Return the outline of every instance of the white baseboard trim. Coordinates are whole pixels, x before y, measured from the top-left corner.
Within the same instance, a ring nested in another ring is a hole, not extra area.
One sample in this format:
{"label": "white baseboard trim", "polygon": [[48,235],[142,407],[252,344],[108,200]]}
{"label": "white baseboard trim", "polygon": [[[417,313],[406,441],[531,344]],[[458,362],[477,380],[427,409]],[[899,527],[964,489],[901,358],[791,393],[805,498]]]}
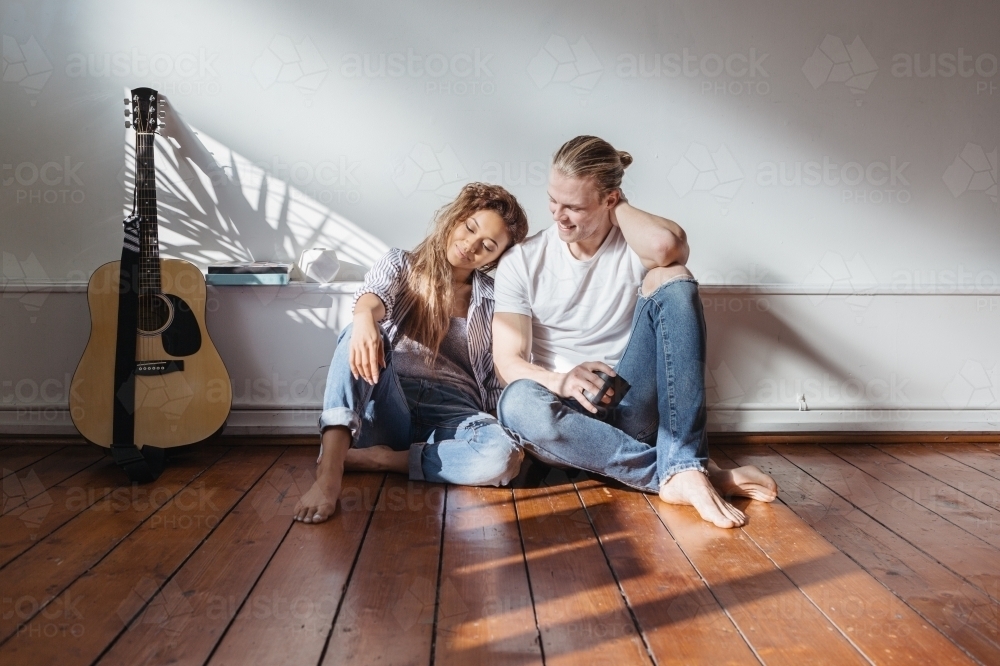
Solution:
{"label": "white baseboard trim", "polygon": [[[1000,432],[1000,410],[973,409],[969,410],[936,410],[856,409],[799,411],[795,410],[731,410],[710,408],[708,414],[708,431],[712,433],[905,432]],[[317,435],[319,408],[303,408],[275,409],[232,409],[223,434],[228,435]],[[66,408],[55,406],[0,410],[0,434],[65,436],[78,434]]]}

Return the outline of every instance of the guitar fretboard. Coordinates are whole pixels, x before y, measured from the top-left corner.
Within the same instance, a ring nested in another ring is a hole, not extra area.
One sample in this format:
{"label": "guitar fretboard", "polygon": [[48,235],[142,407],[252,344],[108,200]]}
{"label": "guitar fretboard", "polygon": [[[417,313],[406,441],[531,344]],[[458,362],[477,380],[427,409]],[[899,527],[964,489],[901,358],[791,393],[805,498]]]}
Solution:
{"label": "guitar fretboard", "polygon": [[141,217],[140,234],[140,293],[161,293],[160,269],[157,227],[158,229],[154,158],[154,132],[138,130],[136,134],[136,210]]}

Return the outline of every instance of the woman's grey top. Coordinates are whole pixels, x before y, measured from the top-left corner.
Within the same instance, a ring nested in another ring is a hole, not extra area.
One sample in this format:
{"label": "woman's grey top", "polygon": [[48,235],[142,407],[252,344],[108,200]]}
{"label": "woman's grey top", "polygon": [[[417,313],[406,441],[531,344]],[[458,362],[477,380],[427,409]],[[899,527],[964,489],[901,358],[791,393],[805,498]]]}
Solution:
{"label": "woman's grey top", "polygon": [[481,402],[479,387],[477,383],[470,358],[467,324],[467,318],[452,317],[448,331],[441,344],[438,355],[433,364],[428,363],[432,354],[431,350],[422,344],[404,335],[400,339],[393,352],[392,362],[399,376],[448,384],[458,388],[469,395],[478,406]]}

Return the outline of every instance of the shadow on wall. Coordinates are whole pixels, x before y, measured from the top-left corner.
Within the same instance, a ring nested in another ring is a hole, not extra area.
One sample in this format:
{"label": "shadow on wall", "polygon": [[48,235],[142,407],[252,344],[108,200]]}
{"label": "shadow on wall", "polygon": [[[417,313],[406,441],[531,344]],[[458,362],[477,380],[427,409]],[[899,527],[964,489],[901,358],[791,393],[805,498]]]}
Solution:
{"label": "shadow on wall", "polygon": [[[879,410],[905,410],[913,405],[896,403],[883,386],[885,377],[868,378],[859,372],[860,368],[880,366],[884,361],[867,352],[863,346],[837,336],[835,330],[811,331],[809,322],[793,319],[787,309],[745,308],[738,312],[724,308],[721,312],[711,305],[721,298],[711,292],[702,295],[707,329],[708,356],[705,370],[706,396],[713,423],[732,426],[740,422],[741,411],[765,409],[783,410],[816,409],[863,410],[866,418],[879,418]],[[767,302],[765,298],[742,295],[729,300]],[[799,366],[799,372],[789,373],[790,359]],[[726,359],[733,363],[741,360],[740,367],[730,368]],[[817,395],[819,382],[823,382],[822,395]],[[829,395],[828,385],[835,387],[835,395]],[[808,398],[808,404],[801,404],[800,396]],[[757,384],[748,383],[755,376]]]}
{"label": "shadow on wall", "polygon": [[[289,184],[268,174],[245,157],[187,124],[163,95],[166,122],[155,142],[155,152],[160,248],[161,256],[185,259],[204,269],[210,263],[251,260],[296,261],[302,250],[321,247],[335,250],[343,264],[337,280],[357,280],[388,248],[385,243]],[[126,194],[125,213],[131,212],[135,169],[135,133],[129,129],[126,140],[126,161],[123,177]]]}

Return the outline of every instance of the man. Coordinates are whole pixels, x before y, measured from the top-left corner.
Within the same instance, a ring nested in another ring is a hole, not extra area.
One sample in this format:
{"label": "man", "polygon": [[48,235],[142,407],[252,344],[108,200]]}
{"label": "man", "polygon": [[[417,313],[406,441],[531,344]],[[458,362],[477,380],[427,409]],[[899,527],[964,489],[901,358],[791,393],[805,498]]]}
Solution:
{"label": "man", "polygon": [[[633,208],[619,190],[623,172],[633,159],[598,137],[579,136],[563,145],[553,159],[548,190],[554,225],[511,250],[500,262],[496,277],[496,303],[493,325],[495,366],[505,387],[498,406],[499,421],[524,439],[525,450],[546,463],[600,474],[642,491],[657,493],[664,502],[693,506],[705,520],[729,529],[745,524],[745,515],[719,495],[737,495],[772,502],[778,489],[771,478],[752,465],[724,471],[708,459],[704,384],[705,324],[696,281],[685,266],[689,253],[685,232],[676,222]],[[589,402],[604,382],[594,371],[621,375],[632,387],[617,408],[597,408]]]}

